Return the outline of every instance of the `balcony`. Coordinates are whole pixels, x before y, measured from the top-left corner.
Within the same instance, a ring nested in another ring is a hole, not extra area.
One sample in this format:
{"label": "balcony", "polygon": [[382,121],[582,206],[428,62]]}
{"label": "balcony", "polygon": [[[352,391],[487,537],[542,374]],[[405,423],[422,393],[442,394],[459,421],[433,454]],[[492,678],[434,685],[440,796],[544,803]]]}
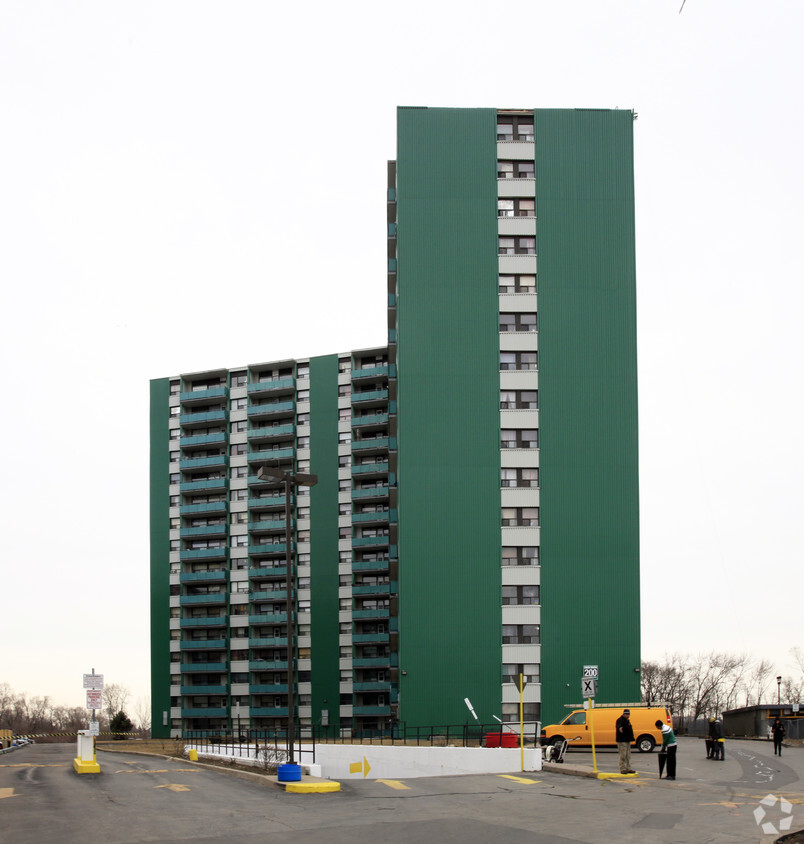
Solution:
{"label": "balcony", "polygon": [[397,450],[396,438],[384,436],[372,438],[364,437],[358,440],[352,440],[351,447],[352,452],[369,453],[389,450]]}
{"label": "balcony", "polygon": [[288,690],[288,686],[286,682],[285,684],[250,684],[250,694],[287,694]]}
{"label": "balcony", "polygon": [[198,447],[206,445],[225,445],[229,439],[225,431],[215,433],[193,436],[183,436],[180,440],[180,445],[182,449],[190,447]]}
{"label": "balcony", "polygon": [[295,412],[295,400],[271,402],[260,404],[249,404],[247,410],[249,420],[258,419],[266,419],[271,417],[293,415]]}
{"label": "balcony", "polygon": [[249,647],[287,647],[287,637],[257,637],[248,639]]}
{"label": "balcony", "polygon": [[222,568],[220,569],[192,572],[182,572],[180,575],[180,584],[186,584],[191,583],[195,584],[200,583],[224,583],[228,581],[229,573],[227,569]]}
{"label": "balcony", "polygon": [[228,548],[225,544],[219,547],[195,549],[180,549],[180,558],[181,562],[199,560],[209,560],[226,559],[228,552]]}
{"label": "balcony", "polygon": [[386,523],[390,521],[392,511],[388,509],[384,509],[379,511],[352,513],[351,520],[353,524],[380,523]]}
{"label": "balcony", "polygon": [[388,643],[390,640],[390,635],[388,631],[382,632],[355,634],[353,635],[352,640],[354,644]]}
{"label": "balcony", "polygon": [[[248,529],[250,533],[260,533],[285,532],[286,523],[284,519],[262,519],[264,520],[248,521]],[[291,519],[291,527],[295,528],[295,521]]]}
{"label": "balcony", "polygon": [[[249,595],[249,599],[251,603],[261,602],[286,602],[286,591],[284,588],[277,590],[263,590],[251,592]],[[269,570],[273,573],[273,569]]]}
{"label": "balcony", "polygon": [[277,425],[253,427],[247,431],[247,437],[250,442],[264,440],[269,441],[274,439],[292,437],[294,436],[295,426],[291,423]]}
{"label": "balcony", "polygon": [[388,424],[388,412],[378,412],[376,413],[356,416],[352,416],[351,422],[352,428],[363,426],[384,426]]}
{"label": "balcony", "polygon": [[220,490],[226,489],[227,479],[224,477],[203,479],[180,483],[180,490],[182,494],[197,492]]}
{"label": "balcony", "polygon": [[287,718],[288,711],[287,707],[250,707],[250,717],[270,717]]}
{"label": "balcony", "polygon": [[352,391],[352,404],[362,404],[370,402],[383,402],[388,400],[388,392],[387,388],[378,388],[380,389],[365,390],[356,392]]}
{"label": "balcony", "polygon": [[[260,450],[255,450],[249,449],[247,456],[248,463],[263,463],[275,460],[290,459],[294,457],[296,452],[295,444],[290,444],[279,447]],[[276,483],[276,481],[271,482]]]}
{"label": "balcony", "polygon": [[351,498],[354,500],[362,500],[378,498],[387,498],[389,494],[389,488],[386,484],[379,486],[364,487],[354,488],[351,492]]}
{"label": "balcony", "polygon": [[353,658],[353,666],[356,668],[371,668],[380,667],[378,668],[388,667],[391,663],[391,654],[379,657],[359,658]]}
{"label": "balcony", "polygon": [[381,559],[377,560],[353,560],[352,565],[352,571],[388,571],[390,560],[388,559]]}
{"label": "balcony", "polygon": [[248,396],[253,397],[272,395],[279,395],[284,393],[294,394],[296,386],[295,378],[292,376],[284,376],[256,382],[249,383],[247,388]]}
{"label": "balcony", "polygon": [[380,462],[361,464],[352,464],[351,471],[351,475],[387,475],[389,467],[389,461],[385,460]]}
{"label": "balcony", "polygon": [[203,708],[181,708],[181,714],[183,718],[190,717],[199,718],[226,717],[228,714],[228,709],[225,707],[207,707]]}
{"label": "balcony", "polygon": [[182,629],[191,628],[223,627],[228,626],[228,616],[222,616],[220,617],[204,617],[182,618],[180,621],[180,626]]}
{"label": "balcony", "polygon": [[287,660],[276,660],[254,659],[249,659],[249,671],[262,671],[287,670],[288,666]]}
{"label": "balcony", "polygon": [[286,569],[285,560],[281,559],[281,565],[271,566],[258,566],[249,568],[248,575],[250,580],[264,578],[285,578],[286,574]]}
{"label": "balcony", "polygon": [[250,556],[254,556],[256,557],[277,554],[286,555],[286,542],[276,542],[272,543],[249,544],[248,548],[248,552]]}
{"label": "balcony", "polygon": [[251,613],[248,618],[250,626],[269,625],[277,625],[284,624],[287,619],[287,615],[285,612],[275,613],[269,613]]}
{"label": "balcony", "polygon": [[212,606],[219,605],[223,605],[227,603],[228,596],[226,592],[220,592],[216,593],[210,593],[195,595],[180,595],[180,606],[192,606],[207,605]]}
{"label": "balcony", "polygon": [[228,457],[224,452],[213,456],[193,457],[182,458],[179,463],[179,468],[183,471],[224,467],[228,464]]}
{"label": "balcony", "polygon": [[185,539],[203,537],[217,537],[226,535],[228,527],[224,520],[220,524],[191,527],[182,527],[180,530],[180,538]]}
{"label": "balcony", "polygon": [[198,426],[207,426],[214,423],[226,423],[227,415],[225,409],[217,409],[191,413],[182,413],[179,417],[180,425],[184,428],[190,428]]}
{"label": "balcony", "polygon": [[213,694],[217,695],[226,694],[228,690],[228,686],[225,684],[220,685],[199,685],[181,686],[181,695],[206,695]]}
{"label": "balcony", "polygon": [[389,535],[385,534],[386,535],[352,537],[352,546],[356,548],[372,547],[387,546],[389,543]]}
{"label": "balcony", "polygon": [[354,716],[362,716],[366,717],[371,716],[390,716],[391,712],[391,705],[357,706],[352,707]]}
{"label": "balcony", "polygon": [[207,673],[226,672],[228,669],[228,664],[225,662],[218,662],[210,663],[181,663],[181,673],[198,673],[202,672]]}
{"label": "balcony", "polygon": [[384,608],[366,609],[353,609],[352,616],[354,620],[376,619],[388,619],[390,614],[389,608],[385,607]]}
{"label": "balcony", "polygon": [[362,584],[354,585],[352,589],[352,595],[381,595],[385,596],[390,594],[390,583],[380,583],[376,584]]}
{"label": "balcony", "polygon": [[[284,510],[285,504],[285,498],[284,494],[276,494],[259,497],[249,497],[248,502],[248,506],[250,510],[258,511],[265,510]],[[264,482],[257,481],[254,475],[254,485]]]}
{"label": "balcony", "polygon": [[209,639],[207,640],[181,640],[180,645],[181,651],[190,650],[227,650],[227,640],[223,639]]}
{"label": "balcony", "polygon": [[181,404],[191,406],[194,404],[209,404],[217,401],[228,400],[229,396],[229,387],[221,385],[198,390],[184,391],[180,392],[180,400]]}
{"label": "balcony", "polygon": [[360,381],[379,380],[396,377],[396,367],[393,365],[386,365],[353,369],[351,370],[351,381]]}
{"label": "balcony", "polygon": [[228,503],[225,499],[220,501],[206,502],[195,504],[180,505],[180,514],[183,516],[197,514],[227,513]]}

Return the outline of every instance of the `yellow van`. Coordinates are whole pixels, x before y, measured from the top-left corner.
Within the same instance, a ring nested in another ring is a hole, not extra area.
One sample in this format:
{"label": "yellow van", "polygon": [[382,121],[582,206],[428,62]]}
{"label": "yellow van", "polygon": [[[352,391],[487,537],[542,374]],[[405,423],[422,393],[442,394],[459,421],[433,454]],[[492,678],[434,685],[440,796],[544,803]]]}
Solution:
{"label": "yellow van", "polygon": [[624,709],[630,709],[630,720],[634,731],[635,741],[632,745],[642,752],[651,752],[657,744],[661,742],[661,730],[654,725],[658,719],[672,727],[672,719],[669,711],[666,707],[626,705],[628,706],[606,707],[596,706],[590,711],[579,709],[570,712],[566,718],[558,724],[545,726],[541,732],[540,745],[559,744],[566,739],[569,747],[591,747],[592,741],[589,727],[590,719],[593,719],[595,746],[616,745],[615,728],[616,721],[622,714]]}

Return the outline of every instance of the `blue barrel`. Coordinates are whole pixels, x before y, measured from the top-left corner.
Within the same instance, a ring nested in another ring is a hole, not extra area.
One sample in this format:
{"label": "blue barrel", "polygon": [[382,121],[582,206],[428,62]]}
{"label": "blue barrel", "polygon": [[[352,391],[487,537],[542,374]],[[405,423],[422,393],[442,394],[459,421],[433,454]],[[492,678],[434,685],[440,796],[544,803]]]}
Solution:
{"label": "blue barrel", "polygon": [[283,782],[296,782],[300,781],[302,772],[301,765],[288,763],[284,764],[280,764],[277,769],[278,777],[278,781]]}

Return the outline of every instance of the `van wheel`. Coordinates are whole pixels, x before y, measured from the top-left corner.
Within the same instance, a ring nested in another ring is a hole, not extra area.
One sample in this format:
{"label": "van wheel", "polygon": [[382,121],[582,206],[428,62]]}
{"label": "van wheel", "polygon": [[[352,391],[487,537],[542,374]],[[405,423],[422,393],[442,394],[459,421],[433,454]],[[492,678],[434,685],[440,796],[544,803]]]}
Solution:
{"label": "van wheel", "polygon": [[563,736],[558,735],[551,738],[550,744],[555,747],[560,747],[564,740]]}
{"label": "van wheel", "polygon": [[646,753],[652,752],[655,746],[655,741],[651,735],[641,735],[637,740],[636,744],[639,751]]}

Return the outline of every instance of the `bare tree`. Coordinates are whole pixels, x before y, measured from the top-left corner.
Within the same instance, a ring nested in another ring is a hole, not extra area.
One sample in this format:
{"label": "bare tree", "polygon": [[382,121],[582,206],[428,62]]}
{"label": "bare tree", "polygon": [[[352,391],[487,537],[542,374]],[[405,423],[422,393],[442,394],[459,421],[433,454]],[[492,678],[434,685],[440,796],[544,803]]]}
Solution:
{"label": "bare tree", "polygon": [[755,663],[747,679],[746,686],[746,697],[745,695],[746,706],[761,704],[762,698],[767,691],[771,679],[775,674],[775,668],[773,663],[764,658]]}
{"label": "bare tree", "polygon": [[147,733],[151,728],[151,710],[150,701],[147,697],[142,697],[137,700],[135,708],[135,715],[139,728]]}
{"label": "bare tree", "polygon": [[105,686],[103,690],[103,709],[109,719],[110,719],[119,712],[124,710],[130,696],[130,690],[123,684],[112,683]]}

